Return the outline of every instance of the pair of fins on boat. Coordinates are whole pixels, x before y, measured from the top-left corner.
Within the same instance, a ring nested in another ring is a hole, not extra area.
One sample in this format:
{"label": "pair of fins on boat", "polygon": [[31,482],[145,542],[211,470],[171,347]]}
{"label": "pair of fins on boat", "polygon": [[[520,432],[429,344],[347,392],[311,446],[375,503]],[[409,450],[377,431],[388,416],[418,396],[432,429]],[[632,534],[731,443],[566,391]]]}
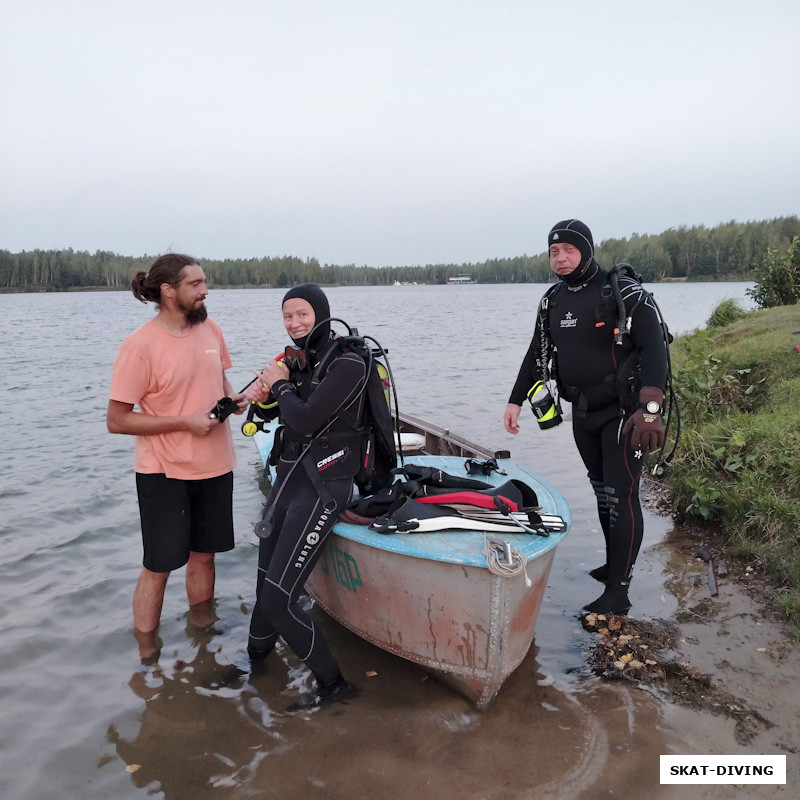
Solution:
{"label": "pair of fins on boat", "polygon": [[[366,524],[380,534],[409,533],[425,533],[446,530],[470,530],[488,532],[533,534],[547,537],[551,531],[564,532],[567,526],[563,518],[555,514],[543,513],[534,489],[518,479],[511,479],[497,486],[472,478],[455,476],[435,468],[409,464],[395,471],[406,478],[375,494],[353,501],[342,516],[344,521],[356,524]],[[478,462],[468,459],[465,466],[470,473],[481,471],[488,475],[493,470],[505,474],[493,459],[486,462]]]}

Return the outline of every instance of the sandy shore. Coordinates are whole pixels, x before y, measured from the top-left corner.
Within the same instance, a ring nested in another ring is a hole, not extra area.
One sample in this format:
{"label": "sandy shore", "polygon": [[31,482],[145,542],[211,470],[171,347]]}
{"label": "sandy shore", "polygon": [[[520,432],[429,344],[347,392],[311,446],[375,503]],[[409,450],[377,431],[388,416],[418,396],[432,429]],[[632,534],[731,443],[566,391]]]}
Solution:
{"label": "sandy shore", "polygon": [[[586,661],[604,681],[652,694],[663,706],[662,730],[671,729],[685,744],[672,752],[691,754],[718,754],[787,755],[787,785],[781,786],[758,785],[745,787],[750,798],[794,797],[800,782],[800,693],[796,689],[800,675],[800,651],[781,621],[768,607],[769,584],[757,569],[745,563],[726,561],[727,576],[717,574],[721,546],[697,527],[678,527],[668,532],[663,541],[649,554],[664,561],[666,579],[662,590],[678,600],[678,610],[664,618],[631,615],[630,625],[624,619],[616,631],[607,631],[608,621],[591,621]],[[730,798],[741,790],[734,785],[696,786],[659,786],[656,796],[670,798]],[[629,648],[619,646],[619,635],[641,635],[644,641],[650,641],[651,665],[630,671],[628,663],[613,660]],[[635,783],[635,775],[608,770],[596,785],[605,783],[610,791],[628,792]],[[712,558],[713,577],[709,576],[708,564],[696,555],[701,545]],[[611,747],[630,748],[628,736],[621,736]]]}

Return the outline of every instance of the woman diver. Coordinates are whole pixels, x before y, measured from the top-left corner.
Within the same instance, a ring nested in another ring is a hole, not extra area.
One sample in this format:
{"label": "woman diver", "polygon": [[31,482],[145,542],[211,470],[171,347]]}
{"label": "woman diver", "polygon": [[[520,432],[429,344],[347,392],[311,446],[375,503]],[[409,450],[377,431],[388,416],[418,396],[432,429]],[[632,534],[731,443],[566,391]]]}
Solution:
{"label": "woman diver", "polygon": [[355,696],[359,690],[343,678],[340,668],[318,626],[299,603],[304,585],[321,554],[330,531],[349,500],[360,461],[358,443],[351,426],[343,420],[362,413],[368,369],[361,355],[339,346],[331,331],[329,303],[320,286],[304,283],[289,290],[282,300],[283,323],[294,344],[303,351],[291,367],[282,361],[271,361],[245,393],[253,404],[276,400],[282,426],[278,430],[270,462],[276,466],[276,479],[265,505],[264,517],[257,527],[260,538],[256,598],[249,631],[248,654],[252,663],[262,662],[272,651],[279,635],[310,670],[317,685],[287,709],[291,711],[310,709]]}

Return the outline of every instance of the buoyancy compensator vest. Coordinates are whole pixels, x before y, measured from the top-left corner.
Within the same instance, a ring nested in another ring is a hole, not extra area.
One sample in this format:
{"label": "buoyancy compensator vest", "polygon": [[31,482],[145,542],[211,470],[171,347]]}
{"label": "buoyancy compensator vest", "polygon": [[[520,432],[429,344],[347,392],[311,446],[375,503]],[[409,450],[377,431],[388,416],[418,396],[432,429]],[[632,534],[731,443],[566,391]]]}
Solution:
{"label": "buoyancy compensator vest", "polygon": [[[556,284],[545,293],[540,303],[537,319],[538,340],[537,368],[544,381],[552,380],[557,389],[558,396],[573,403],[573,414],[584,414],[598,405],[617,403],[623,417],[636,408],[643,383],[641,357],[631,338],[631,319],[639,304],[646,302],[651,305],[658,319],[666,361],[666,373],[664,386],[666,413],[665,432],[669,432],[673,415],[676,423],[674,443],[669,453],[665,455],[666,442],[658,456],[653,473],[659,476],[666,474],[679,442],[681,427],[680,411],[673,383],[669,346],[674,340],[653,295],[642,286],[643,278],[630,264],[623,262],[614,265],[601,289],[601,298],[596,310],[596,325],[613,325],[614,340],[621,356],[616,372],[607,375],[599,385],[587,388],[567,387],[558,379],[557,361],[558,354],[550,335],[550,311],[557,304],[559,292],[563,290],[562,283]],[[628,294],[632,286],[638,298],[630,309],[625,301],[624,290],[620,284],[620,277],[625,276]]]}
{"label": "buoyancy compensator vest", "polygon": [[334,359],[345,354],[363,359],[366,367],[365,377],[355,396],[346,406],[339,408],[323,428],[308,436],[300,435],[284,424],[277,430],[270,463],[275,465],[279,457],[300,460],[322,498],[324,481],[351,477],[362,495],[373,493],[391,484],[394,478],[392,471],[397,465],[398,455],[391,407],[390,380],[387,351],[371,338],[363,336],[341,320],[330,319],[322,322],[342,322],[348,329],[347,335],[332,338],[321,347],[319,353],[313,355],[314,367],[309,369],[310,359],[296,359],[290,367],[290,381],[299,397],[306,401],[323,381]]}
{"label": "buoyancy compensator vest", "polygon": [[[600,292],[600,300],[595,309],[595,327],[608,326],[614,330],[614,342],[618,349],[617,369],[607,375],[597,385],[576,387],[567,385],[560,379],[557,368],[558,354],[550,333],[550,316],[564,287],[559,283],[548,289],[540,303],[537,321],[539,336],[538,368],[545,381],[552,380],[556,385],[559,397],[573,403],[573,413],[581,415],[594,410],[616,404],[626,413],[636,408],[641,382],[641,357],[633,342],[630,331],[631,319],[639,304],[649,301],[658,316],[668,363],[668,347],[673,339],[651,294],[641,286],[642,278],[628,263],[620,263],[610,270]],[[621,274],[635,282],[638,299],[631,309],[627,308],[620,286]],[[666,382],[671,385],[671,376],[668,369]]]}

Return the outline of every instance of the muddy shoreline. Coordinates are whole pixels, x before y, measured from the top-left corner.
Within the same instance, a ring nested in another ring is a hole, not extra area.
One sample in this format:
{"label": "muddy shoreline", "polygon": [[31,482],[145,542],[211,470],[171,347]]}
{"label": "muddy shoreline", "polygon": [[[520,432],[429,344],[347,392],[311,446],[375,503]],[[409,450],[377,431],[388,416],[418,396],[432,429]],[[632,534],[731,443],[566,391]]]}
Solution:
{"label": "muddy shoreline", "polygon": [[[606,681],[633,686],[675,709],[682,708],[694,713],[693,722],[718,717],[727,720],[739,752],[755,754],[787,754],[787,786],[750,786],[751,797],[778,797],[800,784],[800,700],[795,689],[800,672],[800,650],[787,625],[769,605],[777,591],[759,564],[738,559],[727,553],[723,535],[713,527],[673,521],[673,528],[666,533],[661,547],[668,552],[669,573],[664,588],[680,599],[678,609],[663,618],[632,613],[628,618],[584,614],[581,625],[591,638],[585,654],[586,670]],[[672,520],[668,499],[658,485],[648,482],[642,485],[643,498],[650,512]],[[733,787],[705,787],[704,797],[728,797]],[[682,796],[678,787],[671,787],[669,796]],[[717,740],[712,752],[726,753]]]}

